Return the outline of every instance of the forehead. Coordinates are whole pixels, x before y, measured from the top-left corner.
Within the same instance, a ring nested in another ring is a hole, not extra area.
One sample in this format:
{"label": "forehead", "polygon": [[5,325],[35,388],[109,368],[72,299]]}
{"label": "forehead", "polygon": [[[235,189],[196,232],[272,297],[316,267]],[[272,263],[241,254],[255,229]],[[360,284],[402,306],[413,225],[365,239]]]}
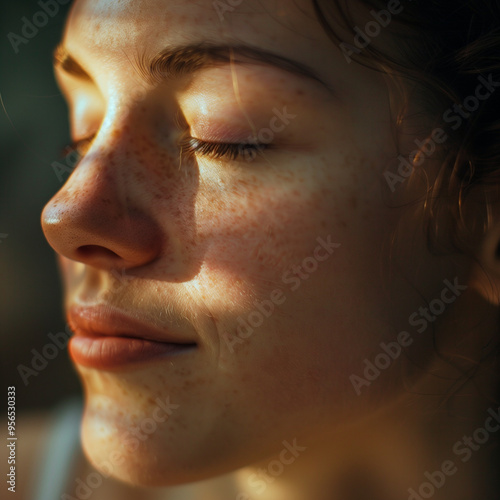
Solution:
{"label": "forehead", "polygon": [[[73,7],[69,22],[72,29],[78,27],[81,32],[85,31],[87,36],[102,35],[103,30],[107,32],[109,37],[107,42],[118,41],[123,42],[126,36],[131,44],[143,40],[176,36],[180,38],[200,32],[200,36],[236,36],[242,31],[249,36],[269,36],[269,41],[276,41],[273,30],[279,26],[283,28],[281,36],[287,31],[289,36],[297,35],[299,30],[305,34],[314,35],[315,24],[309,0],[281,0],[271,1],[267,4],[257,0],[95,0],[77,0]],[[303,25],[309,19],[310,27]],[[79,22],[84,21],[85,27]]]}
{"label": "forehead", "polygon": [[266,49],[318,69],[327,80],[339,71],[335,64],[345,67],[339,50],[324,33],[314,15],[311,0],[218,0],[77,0],[72,9],[67,23],[64,42],[69,51],[85,66],[90,67],[98,61],[111,67],[121,60],[125,63],[138,56],[150,57],[167,47],[199,42],[236,43],[241,42]]}

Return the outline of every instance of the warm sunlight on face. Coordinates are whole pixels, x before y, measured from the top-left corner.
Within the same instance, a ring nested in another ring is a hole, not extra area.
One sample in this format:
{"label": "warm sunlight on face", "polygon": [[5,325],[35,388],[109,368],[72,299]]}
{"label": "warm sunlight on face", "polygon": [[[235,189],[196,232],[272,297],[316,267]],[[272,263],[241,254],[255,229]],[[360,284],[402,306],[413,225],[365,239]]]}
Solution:
{"label": "warm sunlight on face", "polygon": [[[402,394],[399,359],[374,382],[365,398],[359,397],[350,378],[380,352],[380,342],[393,342],[399,332],[408,328],[408,319],[446,278],[455,279],[457,272],[427,252],[415,210],[388,203],[391,194],[382,174],[397,158],[390,99],[383,76],[346,61],[340,50],[323,33],[308,2],[247,0],[221,17],[211,0],[80,0],[74,5],[58,57],[57,77],[70,106],[73,139],[92,140],[76,170],[43,211],[44,232],[60,256],[66,287],[65,303],[74,329],[96,331],[95,322],[108,322],[106,334],[135,328],[135,337],[188,345],[159,351],[149,344],[90,344],[80,336],[70,347],[87,394],[82,437],[87,454],[98,468],[106,461],[114,477],[146,485],[166,485],[194,481],[256,463],[281,451],[283,439],[306,446],[331,430],[363,418]],[[117,319],[123,313],[134,320]],[[399,250],[391,256],[391,244]]]}

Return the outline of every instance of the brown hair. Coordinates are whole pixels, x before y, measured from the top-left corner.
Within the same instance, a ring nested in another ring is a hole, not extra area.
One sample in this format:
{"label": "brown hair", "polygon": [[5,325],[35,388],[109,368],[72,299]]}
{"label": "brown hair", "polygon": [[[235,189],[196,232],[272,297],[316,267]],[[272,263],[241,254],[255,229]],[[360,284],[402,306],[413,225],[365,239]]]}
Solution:
{"label": "brown hair", "polygon": [[[426,228],[431,248],[435,251],[439,248],[437,220],[444,215],[450,218],[445,226],[452,228],[452,234],[440,235],[441,243],[444,235],[454,249],[465,250],[489,224],[486,214],[489,202],[500,200],[498,189],[500,185],[500,88],[480,104],[478,108],[454,130],[442,117],[454,105],[461,106],[477,87],[479,77],[500,84],[500,0],[358,0],[357,4],[378,12],[398,4],[398,13],[393,15],[394,22],[380,29],[390,31],[396,50],[388,51],[380,48],[376,39],[361,50],[354,49],[351,56],[356,62],[386,72],[396,80],[403,78],[408,82],[413,82],[412,97],[421,99],[427,114],[436,126],[446,130],[448,137],[444,144],[438,145],[441,162],[441,169],[436,179],[429,185],[424,203],[426,214]],[[353,37],[360,31],[355,31],[356,21],[347,0],[312,0],[316,15],[326,32],[335,43],[353,45]],[[463,216],[464,203],[468,195],[479,185],[487,195],[481,217],[468,223]],[[401,124],[409,98],[407,85],[402,101],[396,123]],[[350,39],[340,36],[346,30],[351,34]],[[365,23],[358,21],[361,28]]]}

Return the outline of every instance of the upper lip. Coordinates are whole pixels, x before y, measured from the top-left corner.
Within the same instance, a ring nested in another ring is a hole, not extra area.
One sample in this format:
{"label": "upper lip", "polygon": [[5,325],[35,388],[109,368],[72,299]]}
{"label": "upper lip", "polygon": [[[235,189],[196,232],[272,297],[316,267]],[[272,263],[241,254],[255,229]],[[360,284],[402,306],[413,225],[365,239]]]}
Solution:
{"label": "upper lip", "polygon": [[186,344],[195,344],[196,342],[192,340],[184,338],[172,329],[165,329],[155,325],[145,319],[132,317],[110,305],[88,306],[75,305],[69,308],[67,312],[67,319],[70,327],[76,335],[112,336],[131,337],[167,343]]}

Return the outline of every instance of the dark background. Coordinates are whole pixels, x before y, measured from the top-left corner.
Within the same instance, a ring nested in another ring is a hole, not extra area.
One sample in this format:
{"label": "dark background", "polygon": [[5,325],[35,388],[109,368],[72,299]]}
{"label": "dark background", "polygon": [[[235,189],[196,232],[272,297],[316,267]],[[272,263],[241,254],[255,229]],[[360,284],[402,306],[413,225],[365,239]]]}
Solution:
{"label": "dark background", "polygon": [[[5,110],[0,105],[0,371],[5,400],[7,400],[7,386],[16,386],[16,405],[19,412],[48,409],[67,397],[81,392],[76,373],[69,361],[67,349],[58,349],[57,357],[48,361],[46,367],[30,377],[26,386],[17,369],[21,364],[31,368],[34,349],[41,353],[46,344],[51,343],[48,333],[64,332],[65,324],[62,306],[62,292],[54,253],[45,240],[40,225],[40,216],[43,206],[62,185],[51,164],[56,161],[65,164],[60,151],[69,143],[67,109],[54,78],[52,68],[52,52],[62,36],[64,22],[71,3],[61,6],[57,0],[49,0],[53,10],[58,7],[57,14],[49,16],[45,25],[38,28],[38,33],[19,45],[17,55],[8,37],[9,32],[22,36],[24,15],[30,22],[38,12],[44,12],[41,6],[46,1],[0,0],[0,92]],[[43,15],[36,18],[40,25],[45,20]]]}

